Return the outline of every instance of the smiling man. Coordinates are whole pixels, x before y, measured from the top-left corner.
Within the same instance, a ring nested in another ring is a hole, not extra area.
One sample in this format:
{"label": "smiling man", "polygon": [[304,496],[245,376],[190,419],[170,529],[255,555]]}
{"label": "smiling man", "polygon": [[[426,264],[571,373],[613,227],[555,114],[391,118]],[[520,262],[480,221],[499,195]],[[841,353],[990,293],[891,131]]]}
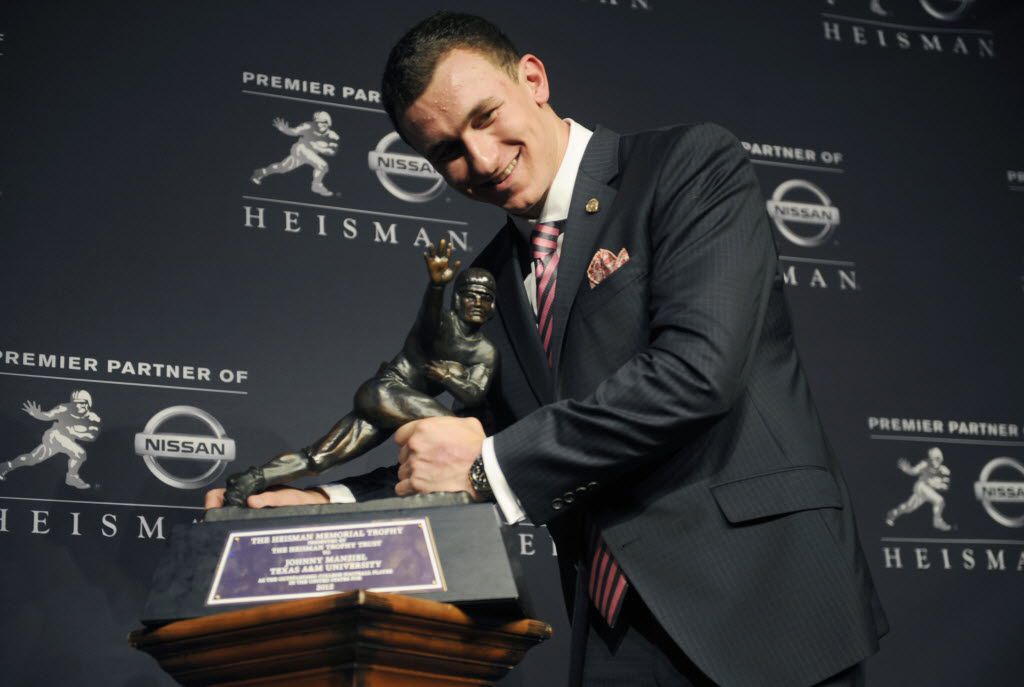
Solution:
{"label": "smiling man", "polygon": [[397,91],[392,95],[396,111],[405,110],[395,124],[409,143],[424,154],[452,187],[473,199],[500,206],[515,216],[535,218],[539,215],[567,147],[570,128],[546,103],[549,94],[544,66],[537,57],[530,55],[513,59],[504,66],[495,63],[497,59],[513,58],[514,54],[490,57],[474,49],[454,48],[439,59],[428,89],[412,103],[402,103],[403,94]]}
{"label": "smiling man", "polygon": [[320,491],[267,493],[262,504],[381,495],[464,489],[479,499],[493,496],[508,520],[546,524],[558,547],[563,586],[573,626],[571,683],[590,685],[849,685],[863,683],[862,663],[888,628],[858,542],[849,494],[820,424],[796,353],[773,240],[755,177],[736,138],[716,125],[680,126],[623,136],[559,117],[551,107],[548,77],[539,57],[519,54],[497,27],[477,17],[443,13],[420,22],[394,46],[385,70],[382,98],[397,130],[462,194],[506,209],[509,221],[474,263],[496,275],[498,315],[481,329],[498,349],[500,364],[488,397],[487,427],[474,418],[430,418],[406,424],[394,436],[401,448],[396,485],[372,476]]}

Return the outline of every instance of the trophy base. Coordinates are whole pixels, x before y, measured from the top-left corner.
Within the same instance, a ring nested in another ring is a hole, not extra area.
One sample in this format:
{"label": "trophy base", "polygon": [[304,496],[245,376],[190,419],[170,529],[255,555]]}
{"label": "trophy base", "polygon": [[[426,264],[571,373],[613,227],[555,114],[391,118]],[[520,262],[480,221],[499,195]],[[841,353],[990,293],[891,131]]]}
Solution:
{"label": "trophy base", "polygon": [[411,496],[376,499],[355,503],[336,503],[255,509],[239,507],[224,507],[207,511],[203,519],[204,523],[208,523],[296,516],[302,515],[309,516],[332,515],[340,513],[355,513],[381,511],[399,511],[417,508],[430,508],[444,506],[468,505],[474,503],[466,492],[453,492],[449,493],[416,494]]}
{"label": "trophy base", "polygon": [[525,613],[514,535],[508,535],[494,503],[473,503],[465,492],[389,498],[349,504],[329,504],[258,509],[224,508],[208,511],[203,523],[173,528],[168,550],[157,567],[142,618],[149,626],[242,608],[256,604],[329,595],[355,590],[395,592],[432,600]]}

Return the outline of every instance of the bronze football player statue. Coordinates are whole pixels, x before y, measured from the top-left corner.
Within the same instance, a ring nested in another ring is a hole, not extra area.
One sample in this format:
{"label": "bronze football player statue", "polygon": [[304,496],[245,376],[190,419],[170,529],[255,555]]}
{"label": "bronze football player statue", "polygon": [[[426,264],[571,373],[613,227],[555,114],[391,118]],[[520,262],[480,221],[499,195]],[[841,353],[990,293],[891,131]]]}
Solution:
{"label": "bronze football player statue", "polygon": [[400,425],[423,418],[455,415],[452,411],[434,398],[445,390],[466,407],[482,405],[497,368],[498,352],[479,330],[491,316],[495,306],[495,280],[489,271],[471,267],[458,275],[453,288],[453,309],[443,308],[444,290],[461,265],[460,261],[451,261],[452,247],[442,239],[437,249],[431,244],[424,254],[430,281],[415,323],[399,353],[389,362],[383,364],[374,377],[363,383],[355,394],[353,411],[337,422],[327,434],[308,448],[278,455],[265,464],[231,476],[228,481],[223,505],[244,507],[248,496],[263,492],[269,487],[319,473],[358,457],[386,440]]}

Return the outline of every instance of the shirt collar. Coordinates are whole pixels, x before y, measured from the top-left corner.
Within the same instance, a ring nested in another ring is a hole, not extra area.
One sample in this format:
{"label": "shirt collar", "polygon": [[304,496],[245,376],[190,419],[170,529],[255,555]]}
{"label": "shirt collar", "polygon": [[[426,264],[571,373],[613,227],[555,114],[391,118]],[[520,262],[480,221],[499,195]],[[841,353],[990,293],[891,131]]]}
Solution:
{"label": "shirt collar", "polygon": [[570,126],[568,141],[566,150],[537,220],[529,219],[512,215],[512,220],[523,237],[528,241],[536,223],[552,223],[565,220],[568,216],[571,199],[580,164],[593,132],[571,119],[566,119]]}

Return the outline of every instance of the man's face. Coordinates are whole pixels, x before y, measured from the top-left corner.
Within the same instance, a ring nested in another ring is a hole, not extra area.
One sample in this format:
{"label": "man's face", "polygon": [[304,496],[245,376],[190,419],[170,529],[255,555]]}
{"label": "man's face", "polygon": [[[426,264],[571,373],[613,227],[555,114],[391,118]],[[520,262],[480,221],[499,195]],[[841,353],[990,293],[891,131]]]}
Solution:
{"label": "man's face", "polygon": [[560,163],[563,145],[559,137],[559,126],[563,124],[546,105],[549,94],[544,66],[533,55],[525,55],[518,63],[518,82],[475,50],[454,49],[438,62],[428,88],[400,117],[401,128],[414,148],[423,154],[452,187],[471,198],[498,206],[513,214],[531,217],[538,215]]}
{"label": "man's face", "polygon": [[494,294],[487,288],[476,285],[472,285],[459,291],[457,295],[458,315],[464,322],[475,324],[482,324],[488,320],[492,314],[494,303]]}

